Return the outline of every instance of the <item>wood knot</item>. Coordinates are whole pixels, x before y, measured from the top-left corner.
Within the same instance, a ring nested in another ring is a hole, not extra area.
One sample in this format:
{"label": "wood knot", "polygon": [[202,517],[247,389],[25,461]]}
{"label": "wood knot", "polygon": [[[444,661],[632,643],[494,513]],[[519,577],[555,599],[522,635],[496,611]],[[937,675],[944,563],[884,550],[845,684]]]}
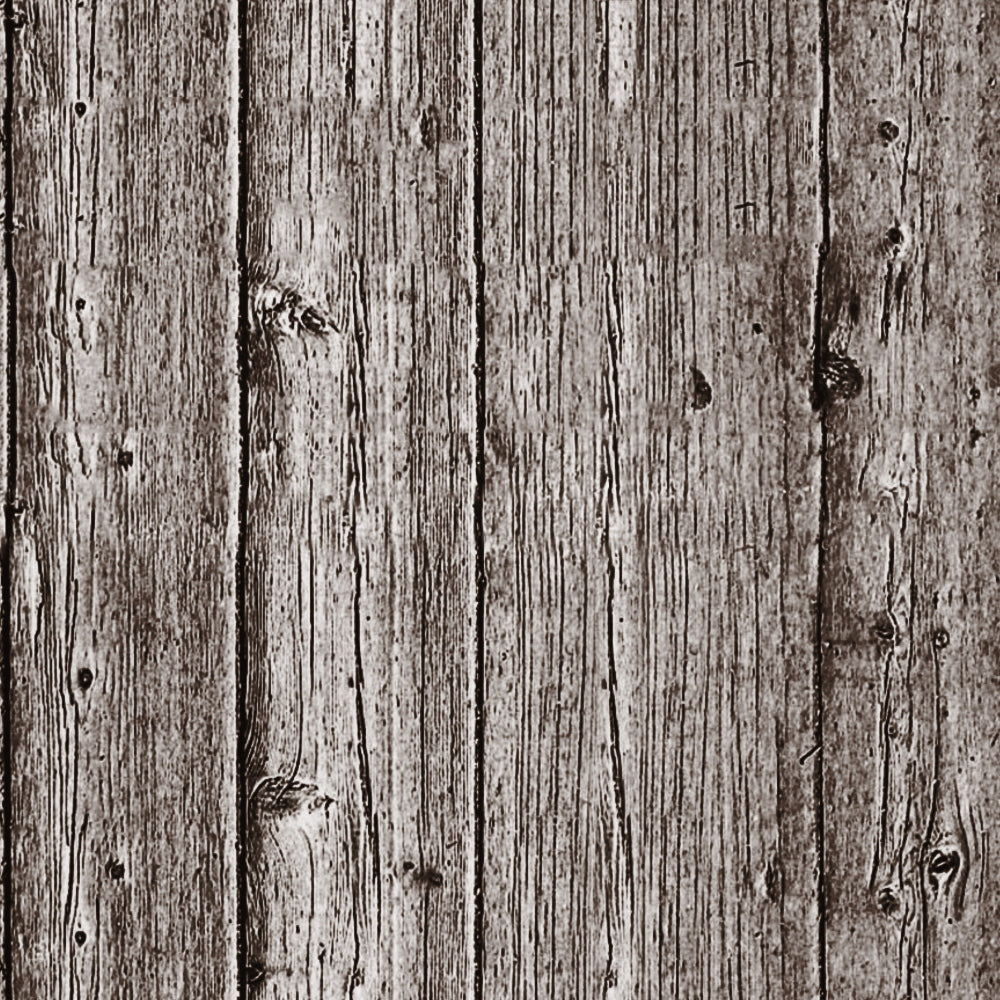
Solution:
{"label": "wood knot", "polygon": [[278,777],[270,777],[261,780],[254,788],[249,797],[250,804],[261,812],[280,818],[286,817],[302,812],[311,812],[323,809],[334,801],[330,797],[320,793],[317,785],[310,783]]}
{"label": "wood knot", "polygon": [[19,32],[28,24],[28,16],[24,4],[20,2],[15,2],[12,6],[7,22],[14,32]]}
{"label": "wood knot", "polygon": [[886,648],[891,648],[895,646],[897,642],[897,633],[896,626],[893,620],[887,612],[883,612],[876,619],[872,627],[872,632],[879,644]]}
{"label": "wood knot", "polygon": [[950,644],[950,636],[947,630],[942,627],[934,632],[932,640],[933,646],[937,651],[945,648]]}
{"label": "wood knot", "polygon": [[816,388],[817,397],[816,402],[818,409],[834,403],[846,401],[857,397],[863,388],[864,380],[857,363],[847,355],[833,352],[827,354],[819,366]]}
{"label": "wood knot", "polygon": [[258,984],[263,980],[265,973],[264,967],[258,963],[249,963],[240,969],[239,978],[241,984],[246,985],[251,985]]}
{"label": "wood knot", "polygon": [[930,887],[936,896],[940,888],[946,888],[959,870],[961,863],[959,852],[952,848],[932,850],[928,859],[926,870]]}
{"label": "wood knot", "polygon": [[900,901],[898,896],[892,886],[884,886],[879,891],[876,898],[876,904],[881,913],[887,916],[891,916],[897,913],[900,909]]}

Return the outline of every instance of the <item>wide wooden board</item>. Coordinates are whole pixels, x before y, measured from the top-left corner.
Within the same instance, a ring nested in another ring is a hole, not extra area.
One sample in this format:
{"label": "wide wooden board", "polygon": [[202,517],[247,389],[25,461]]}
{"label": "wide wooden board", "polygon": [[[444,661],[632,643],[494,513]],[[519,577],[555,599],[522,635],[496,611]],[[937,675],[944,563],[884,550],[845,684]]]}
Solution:
{"label": "wide wooden board", "polygon": [[237,77],[232,11],[197,0],[81,5],[44,1],[7,13],[15,62],[11,103],[12,307],[9,335],[16,338],[16,479],[11,511],[8,655],[10,902],[8,996],[64,999],[84,997],[217,998],[235,995],[235,677],[235,557],[238,465],[235,210]]}
{"label": "wide wooden board", "polygon": [[358,3],[343,10],[300,0],[249,4],[247,33],[248,309],[247,545],[246,974],[255,996],[460,997],[469,981],[468,920],[472,835],[471,792],[474,605],[472,509],[474,456],[472,258],[469,225],[468,93],[464,4]]}

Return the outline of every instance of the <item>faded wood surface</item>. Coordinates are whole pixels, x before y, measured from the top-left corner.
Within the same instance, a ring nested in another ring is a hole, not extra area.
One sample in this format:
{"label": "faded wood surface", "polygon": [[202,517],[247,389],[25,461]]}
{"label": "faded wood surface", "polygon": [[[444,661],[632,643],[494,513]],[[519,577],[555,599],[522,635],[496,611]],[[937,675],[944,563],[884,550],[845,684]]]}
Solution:
{"label": "faded wood surface", "polygon": [[487,924],[487,996],[747,997],[815,995],[818,986],[811,696],[819,466],[817,425],[810,408],[812,297],[818,222],[812,118],[820,93],[814,58],[815,12],[794,4],[760,8],[689,2],[671,7],[561,3],[540,19],[528,4],[488,8],[485,110],[488,425]]}
{"label": "faded wood surface", "polygon": [[999,610],[996,414],[1000,373],[996,335],[1000,254],[1000,173],[996,165],[996,91],[1000,60],[1000,18],[992,3],[943,6],[919,2],[875,9],[835,3],[830,10],[830,252],[824,283],[824,334],[827,350],[856,362],[858,395],[829,412],[823,607],[829,995],[966,998],[993,994],[997,979],[996,938],[1000,909],[992,844],[999,815],[996,793],[999,760],[995,627]]}
{"label": "faded wood surface", "polygon": [[235,257],[236,73],[230,13],[188,0],[167,5],[131,0],[107,8],[45,1],[7,13],[14,54],[12,229],[13,338],[16,332],[16,493],[9,499],[8,705],[11,797],[6,832],[10,839],[8,997],[62,1000],[79,997],[223,998],[235,980],[235,562],[238,441],[235,351],[237,273]]}
{"label": "faded wood surface", "polygon": [[999,699],[992,669],[1000,545],[993,521],[1000,355],[995,346],[1000,190],[995,143],[1000,17],[988,4],[733,2],[399,0],[73,3],[6,4],[8,79],[3,303],[8,369],[0,425],[9,432],[3,582],[4,989],[6,997],[299,998],[971,998],[995,993],[998,902],[993,861]]}
{"label": "faded wood surface", "polygon": [[468,69],[465,64],[467,7],[459,3],[357,3],[347,12],[297,0],[250,4],[248,23],[249,108],[248,122],[250,318],[247,565],[248,693],[248,975],[257,996],[459,997],[469,982],[467,881],[472,847],[470,714],[475,608],[471,515],[474,454],[472,372],[474,336],[468,181]]}

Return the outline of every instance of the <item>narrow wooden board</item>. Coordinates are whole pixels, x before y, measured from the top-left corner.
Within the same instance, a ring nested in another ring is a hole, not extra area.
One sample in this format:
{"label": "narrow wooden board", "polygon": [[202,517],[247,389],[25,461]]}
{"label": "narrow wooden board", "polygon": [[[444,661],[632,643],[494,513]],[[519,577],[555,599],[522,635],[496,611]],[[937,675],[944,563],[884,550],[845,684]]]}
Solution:
{"label": "narrow wooden board", "polygon": [[1000,170],[997,166],[997,81],[1000,76],[1000,17],[993,4],[914,4],[831,8],[830,215],[832,240],[823,294],[823,336],[842,371],[853,371],[858,395],[832,403],[828,416],[828,516],[825,532],[823,662],[829,996],[952,998],[992,995],[996,989],[1000,902],[991,843],[1000,815],[995,789],[999,765],[995,622],[1000,611],[997,479],[1000,357],[995,335],[1000,301]]}
{"label": "narrow wooden board", "polygon": [[820,228],[815,109],[820,96],[818,11],[798,5],[583,3],[563,0],[541,16],[528,4],[486,8],[484,128],[487,337],[487,589],[485,993],[490,996],[786,997],[816,995],[820,981],[813,683],[820,483],[819,422],[811,408],[813,296]]}
{"label": "narrow wooden board", "polygon": [[462,3],[367,3],[334,8],[301,0],[249,3],[247,146],[250,298],[247,568],[248,688],[247,975],[256,996],[455,997],[465,995],[469,978],[467,881],[472,854],[471,775],[475,601],[472,514],[474,485],[473,301],[470,234],[468,8]]}
{"label": "narrow wooden board", "polygon": [[235,995],[235,558],[238,463],[235,220],[237,67],[230,7],[183,0],[166,5],[144,0],[86,6],[42,1],[15,9],[13,128],[17,378],[17,488],[12,539],[10,705],[12,870],[10,994],[16,997],[181,997],[214,1000]]}

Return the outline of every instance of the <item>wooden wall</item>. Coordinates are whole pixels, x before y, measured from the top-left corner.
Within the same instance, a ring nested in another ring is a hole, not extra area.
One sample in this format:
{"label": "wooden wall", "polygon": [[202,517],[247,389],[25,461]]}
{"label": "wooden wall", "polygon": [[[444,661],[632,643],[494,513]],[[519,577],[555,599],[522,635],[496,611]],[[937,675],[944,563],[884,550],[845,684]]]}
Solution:
{"label": "wooden wall", "polygon": [[1000,889],[990,845],[1000,827],[1000,643],[1000,442],[1000,10],[989,0],[503,0],[5,0],[3,283],[5,494],[2,571],[2,962],[3,1000],[375,999],[973,1000],[1000,989]]}

